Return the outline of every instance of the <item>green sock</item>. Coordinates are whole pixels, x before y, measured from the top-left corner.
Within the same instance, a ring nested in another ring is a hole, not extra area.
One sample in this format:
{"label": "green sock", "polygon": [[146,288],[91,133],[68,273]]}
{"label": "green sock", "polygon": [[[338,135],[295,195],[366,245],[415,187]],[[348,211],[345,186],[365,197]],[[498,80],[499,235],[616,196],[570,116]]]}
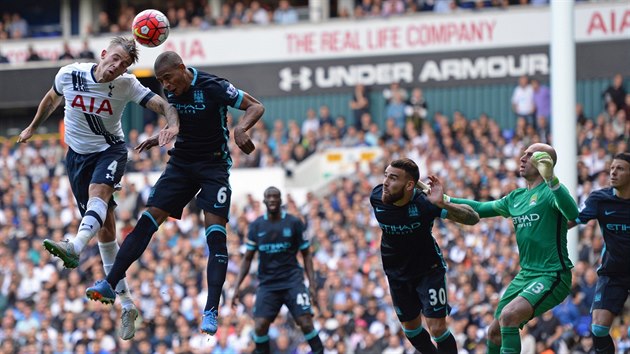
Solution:
{"label": "green sock", "polygon": [[487,354],[500,354],[500,351],[501,347],[490,340],[488,338],[487,343]]}
{"label": "green sock", "polygon": [[521,344],[519,332],[519,327],[501,327],[501,333],[502,341],[501,350],[501,354],[517,354],[521,352]]}

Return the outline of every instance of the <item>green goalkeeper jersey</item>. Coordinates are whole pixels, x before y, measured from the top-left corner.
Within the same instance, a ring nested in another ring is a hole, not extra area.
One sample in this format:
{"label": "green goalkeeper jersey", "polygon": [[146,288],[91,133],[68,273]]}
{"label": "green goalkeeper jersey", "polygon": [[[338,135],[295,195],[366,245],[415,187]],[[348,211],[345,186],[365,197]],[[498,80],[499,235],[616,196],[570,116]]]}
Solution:
{"label": "green goalkeeper jersey", "polygon": [[576,219],[578,215],[578,209],[574,200],[564,185],[554,190],[550,189],[546,183],[542,183],[532,189],[520,188],[513,191],[499,200],[488,202],[479,202],[463,199],[451,198],[451,202],[470,205],[477,211],[482,218],[495,216],[512,217],[520,259],[520,265],[523,270],[542,272],[565,270],[573,267],[568,255],[567,244],[567,221]]}

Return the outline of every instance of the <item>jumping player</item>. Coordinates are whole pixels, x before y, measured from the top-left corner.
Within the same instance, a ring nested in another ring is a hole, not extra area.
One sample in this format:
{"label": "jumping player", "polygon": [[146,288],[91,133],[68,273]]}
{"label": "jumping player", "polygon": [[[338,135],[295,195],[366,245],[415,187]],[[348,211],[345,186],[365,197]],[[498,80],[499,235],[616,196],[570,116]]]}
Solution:
{"label": "jumping player", "polygon": [[[74,268],[78,266],[80,253],[94,236],[98,235],[98,244],[105,272],[109,273],[119,248],[116,238],[115,203],[112,197],[125,171],[128,155],[121,123],[123,111],[128,102],[135,102],[159,114],[165,115],[170,127],[159,132],[159,145],[166,145],[178,134],[178,112],[162,98],[143,86],[135,76],[125,73],[130,65],[139,60],[135,40],[116,36],[101,53],[101,61],[97,63],[75,63],[64,66],[57,73],[53,86],[42,99],[32,123],[17,137],[20,144],[28,141],[36,130],[65,98],[65,140],[69,147],[66,158],[67,174],[82,217],[78,232],[74,239],[58,241],[48,239],[44,240],[44,249],[63,260],[65,268]],[[122,317],[121,338],[127,340],[135,335],[134,321],[138,315],[125,281],[113,283],[122,300]]]}
{"label": "jumping player", "polygon": [[[168,101],[177,109],[180,119],[180,126],[174,148],[169,151],[170,158],[164,171],[154,186],[147,203],[148,210],[144,212],[133,230],[124,241],[111,271],[105,280],[100,280],[86,290],[87,298],[113,304],[116,295],[112,286],[125,277],[126,270],[141,256],[157,229],[168,217],[181,218],[183,209],[197,194],[197,204],[203,211],[209,255],[207,266],[208,296],[200,327],[201,332],[213,335],[217,332],[217,311],[223,284],[225,280],[228,260],[226,241],[226,227],[231,199],[231,190],[229,180],[229,170],[232,164],[228,146],[229,133],[227,123],[228,105],[246,112],[234,130],[234,139],[238,147],[247,155],[256,149],[247,132],[263,115],[264,107],[260,102],[247,93],[235,88],[229,81],[184,65],[180,56],[174,52],[168,51],[159,55],[154,64],[156,77],[164,87]],[[141,143],[136,149],[142,151],[158,145],[158,138],[154,136]]]}

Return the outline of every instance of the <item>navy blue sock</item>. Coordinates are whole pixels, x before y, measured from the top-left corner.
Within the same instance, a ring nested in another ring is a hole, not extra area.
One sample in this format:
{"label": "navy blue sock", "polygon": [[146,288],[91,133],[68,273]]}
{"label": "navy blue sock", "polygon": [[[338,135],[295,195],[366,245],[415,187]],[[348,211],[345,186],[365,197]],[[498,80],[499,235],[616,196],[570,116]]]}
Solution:
{"label": "navy blue sock", "polygon": [[206,239],[209,249],[209,253],[207,267],[207,274],[208,294],[205,311],[212,309],[218,309],[222,289],[226,276],[228,261],[226,241],[226,230],[224,226],[214,224],[210,226],[206,229]]}
{"label": "navy blue sock", "polygon": [[255,343],[255,349],[253,353],[254,354],[268,354],[272,351],[270,351],[270,347],[269,336],[267,335],[262,336],[258,336],[254,333],[252,333],[252,337]]}
{"label": "navy blue sock", "polygon": [[437,338],[433,338],[437,344],[437,349],[438,353],[445,353],[456,354],[458,353],[456,340],[450,331],[451,330],[447,330],[447,331]]}
{"label": "navy blue sock", "polygon": [[126,270],[141,256],[146,249],[153,235],[158,230],[158,225],[154,218],[149,213],[145,211],[130,234],[129,234],[121,245],[112,268],[108,274],[106,280],[114,290],[120,280],[125,277]]}
{"label": "navy blue sock", "polygon": [[324,348],[320,338],[316,329],[314,329],[309,333],[305,333],[305,338],[309,344],[311,348],[311,352],[314,354],[320,354],[324,352]]}
{"label": "navy blue sock", "polygon": [[403,332],[407,338],[418,351],[423,354],[429,354],[437,352],[436,348],[431,341],[429,333],[420,325],[419,327],[413,330],[410,330],[403,328]]}
{"label": "navy blue sock", "polygon": [[594,348],[596,353],[615,354],[615,349],[614,342],[611,336],[609,334],[605,336],[594,336],[593,334],[593,338]]}

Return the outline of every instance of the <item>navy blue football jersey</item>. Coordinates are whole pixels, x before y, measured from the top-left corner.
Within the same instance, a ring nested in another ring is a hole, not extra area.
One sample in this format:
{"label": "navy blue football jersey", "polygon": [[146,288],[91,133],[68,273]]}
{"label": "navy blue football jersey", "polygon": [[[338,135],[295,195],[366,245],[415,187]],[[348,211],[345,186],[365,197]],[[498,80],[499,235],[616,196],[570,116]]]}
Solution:
{"label": "navy blue football jersey", "polygon": [[174,147],[168,152],[173,156],[181,157],[190,160],[197,160],[207,158],[213,159],[220,158],[225,160],[229,159],[229,150],[228,146],[229,134],[227,119],[228,106],[239,107],[243,98],[244,93],[236,88],[227,80],[192,68],[188,68],[193,74],[193,79],[190,88],[179,96],[175,96],[172,92],[165,91],[168,102],[178,110],[180,124],[179,131]]}
{"label": "navy blue football jersey", "polygon": [[290,214],[282,212],[281,220],[275,221],[268,220],[267,215],[259,217],[249,226],[248,237],[246,244],[247,249],[259,252],[258,276],[260,285],[275,290],[291,288],[304,282],[304,272],[297,259],[297,252],[310,246],[310,241],[304,239],[304,226],[301,220]]}
{"label": "navy blue football jersey", "polygon": [[591,192],[580,211],[577,221],[579,223],[585,223],[593,219],[597,219],[605,242],[605,248],[602,256],[601,265],[597,272],[600,274],[622,274],[626,275],[630,273],[630,200],[616,197],[614,188],[610,187]]}
{"label": "navy blue football jersey", "polygon": [[446,264],[436,241],[431,232],[435,218],[446,217],[446,210],[437,207],[427,199],[427,196],[416,188],[410,202],[403,206],[398,206],[391,204],[385,204],[381,199],[384,185],[380,184],[371,191],[370,202],[379,225],[384,234],[381,240],[381,257],[383,261],[383,268],[388,277],[392,277],[399,280],[404,280],[416,278],[437,267],[446,268]]}

